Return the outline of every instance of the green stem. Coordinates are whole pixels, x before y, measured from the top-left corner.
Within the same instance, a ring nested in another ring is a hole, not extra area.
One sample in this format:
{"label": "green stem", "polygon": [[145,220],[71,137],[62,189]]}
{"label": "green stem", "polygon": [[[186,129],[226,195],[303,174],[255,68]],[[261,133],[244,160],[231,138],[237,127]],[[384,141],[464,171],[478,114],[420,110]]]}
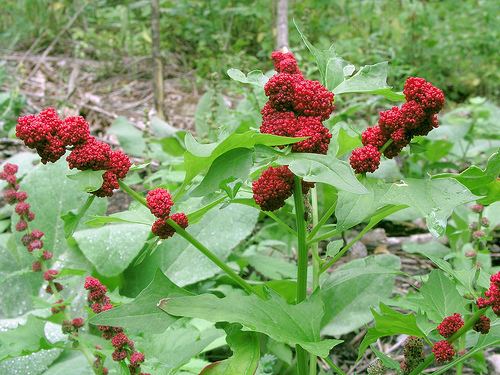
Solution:
{"label": "green stem", "polygon": [[[475,312],[470,318],[465,321],[464,325],[447,340],[450,344],[457,340],[461,337],[474,326],[479,317],[483,315],[486,307]],[[422,373],[434,360],[434,354],[431,354],[425,358],[424,362],[423,362],[408,375],[417,375]]]}
{"label": "green stem", "polygon": [[322,217],[317,224],[314,224],[312,229],[308,236],[308,241],[311,241],[314,237],[327,221],[331,216],[335,210],[337,201],[336,203],[336,200],[329,208]]}
{"label": "green stem", "polygon": [[[318,242],[316,242],[311,245],[312,258],[313,270],[313,293],[319,286],[319,280],[321,264],[321,259],[319,255],[319,249]],[[313,227],[317,227],[319,219],[318,204],[318,197],[316,188],[312,188],[311,191],[312,220]],[[309,354],[309,375],[316,375],[317,371],[317,357],[313,354]]]}
{"label": "green stem", "polygon": [[308,241],[308,244],[311,244],[319,242],[323,240],[328,239],[335,235],[340,234],[337,229],[334,229],[319,236]]}
{"label": "green stem", "polygon": [[89,209],[95,198],[95,195],[91,194],[87,197],[87,198],[84,204],[82,205],[78,211],[75,216],[75,220],[71,222],[70,226],[66,228],[66,223],[65,226],[66,238],[67,238],[71,237],[78,226],[80,221],[83,217],[87,211]]}
{"label": "green stem", "polygon": [[388,140],[382,147],[379,151],[382,155],[384,152],[393,142],[392,138]]}
{"label": "green stem", "polygon": [[239,285],[249,294],[257,294],[251,286],[225,263],[221,260],[213,253],[183,228],[179,226],[176,222],[169,218],[167,222],[171,227],[175,229],[176,233],[183,237],[208,258],[222,270]]}
{"label": "green stem", "polygon": [[335,364],[331,359],[330,357],[324,357],[323,359],[333,370],[335,372],[339,375],[346,375],[346,373],[341,370],[341,368],[336,365]]}
{"label": "green stem", "polygon": [[[181,236],[185,239],[208,258],[222,270],[249,294],[257,294],[253,288],[242,278],[212,252],[181,227],[174,221],[170,219],[167,219],[167,223]],[[119,181],[120,188],[138,202],[147,207],[146,199],[122,181]]]}
{"label": "green stem", "polygon": [[[294,175],[294,196],[296,220],[298,243],[297,280],[297,286],[296,303],[302,302],[307,297],[307,276],[308,254],[306,240],[306,225],[304,217],[304,205],[301,179]],[[299,375],[307,375],[307,354],[305,350],[297,344],[296,346],[297,364],[297,371]]]}

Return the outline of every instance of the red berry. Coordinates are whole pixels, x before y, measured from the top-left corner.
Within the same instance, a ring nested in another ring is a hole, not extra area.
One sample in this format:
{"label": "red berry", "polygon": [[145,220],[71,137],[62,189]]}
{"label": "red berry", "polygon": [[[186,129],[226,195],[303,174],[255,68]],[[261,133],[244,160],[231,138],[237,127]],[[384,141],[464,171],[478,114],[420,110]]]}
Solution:
{"label": "red berry", "polygon": [[112,353],[112,358],[113,360],[118,362],[124,360],[126,357],[127,359],[127,353],[125,350],[121,350],[117,349]]}
{"label": "red berry", "polygon": [[131,164],[129,157],[126,154],[119,150],[115,151],[111,151],[110,155],[109,170],[115,174],[118,179],[124,179],[129,171]]}
{"label": "red berry", "polygon": [[37,229],[34,229],[31,233],[31,237],[35,239],[41,239],[44,235],[45,234],[41,231]]}
{"label": "red berry", "polygon": [[275,70],[279,73],[301,74],[294,56],[290,51],[285,53],[280,51],[274,51],[271,56],[273,61]]}
{"label": "red berry", "polygon": [[15,175],[18,171],[18,166],[15,164],[9,163],[5,163],[4,167],[3,168],[3,172],[4,172],[8,175]]}
{"label": "red berry", "polygon": [[452,315],[444,318],[442,322],[438,325],[437,330],[443,337],[448,338],[452,336],[456,332],[465,324],[460,314],[456,313]]}
{"label": "red berry", "polygon": [[358,173],[374,172],[379,167],[381,154],[375,146],[370,144],[363,147],[355,149],[352,153],[349,160],[352,168]]}
{"label": "red berry", "polygon": [[275,110],[267,103],[264,107],[262,111],[263,119],[262,124],[260,128],[261,133],[292,137],[296,133],[299,128],[299,125],[294,113],[290,111],[286,112],[280,112]]}
{"label": "red berry", "polygon": [[16,231],[21,232],[26,230],[28,225],[26,221],[22,219],[21,220],[20,219],[16,225]]}
{"label": "red berry", "polygon": [[402,105],[400,112],[401,120],[403,124],[405,129],[414,129],[418,128],[425,118],[427,117],[421,105],[414,101],[408,101]]}
{"label": "red berry", "polygon": [[484,208],[484,206],[480,204],[474,204],[471,208],[472,211],[478,213],[479,213],[483,212]]}
{"label": "red berry", "polygon": [[30,212],[32,211],[28,212],[27,219],[30,222],[34,220],[35,219],[35,215],[34,212]]}
{"label": "red berry", "polygon": [[378,124],[381,130],[386,137],[388,137],[395,131],[399,129],[404,127],[403,124],[401,115],[399,107],[393,106],[390,110],[384,111],[379,113],[379,117]]}
{"label": "red berry", "polygon": [[252,185],[254,201],[265,211],[272,211],[276,210],[284,205],[286,199],[292,195],[293,191],[294,176],[287,166],[281,166],[279,167],[270,167],[262,173],[262,174]]}
{"label": "red berry", "polygon": [[84,319],[80,317],[78,318],[74,318],[71,323],[72,323],[72,325],[75,329],[79,329],[79,328],[83,327],[84,323]]}
{"label": "red berry", "polygon": [[71,169],[75,168],[81,170],[108,170],[111,151],[110,145],[99,141],[94,138],[90,138],[87,142],[83,144],[75,146],[75,147],[66,159]]}
{"label": "red berry", "polygon": [[293,101],[293,110],[299,115],[320,117],[321,120],[325,120],[329,118],[334,109],[333,101],[334,99],[334,94],[326,89],[319,81],[301,80],[295,83],[295,87]]}
{"label": "red berry", "polygon": [[[168,224],[166,218],[161,218],[156,220],[153,224],[152,229],[151,229],[153,233],[162,239],[165,239],[171,237],[175,234],[175,229]],[[174,221],[180,226],[185,229],[188,225],[188,220],[187,216],[183,213],[176,213],[169,218]]]}
{"label": "red berry", "polygon": [[362,141],[363,145],[367,145],[370,144],[378,148],[382,147],[387,141],[387,137],[383,134],[382,129],[378,126],[374,126],[372,127],[368,127],[362,134]]}
{"label": "red berry", "polygon": [[433,345],[432,351],[434,354],[436,362],[441,363],[447,362],[453,359],[454,355],[455,355],[455,351],[453,347],[448,341],[444,340],[437,342]]}
{"label": "red berry", "polygon": [[59,272],[57,270],[49,269],[44,274],[44,278],[46,281],[50,281],[54,280],[57,276]]}
{"label": "red berry", "polygon": [[26,215],[28,214],[30,209],[30,205],[28,203],[24,202],[18,202],[15,207],[15,211],[18,215],[23,216],[21,215]]}
{"label": "red berry", "polygon": [[21,202],[25,201],[28,197],[27,193],[23,191],[20,191],[16,193],[16,197],[17,201]]}
{"label": "red berry", "polygon": [[65,146],[71,146],[86,142],[90,137],[89,125],[85,119],[81,116],[69,116],[62,122],[57,130],[57,134]]}
{"label": "red berry", "polygon": [[121,332],[117,334],[112,338],[111,342],[114,347],[120,349],[129,344],[130,341],[128,337],[122,332]]}
{"label": "red berry", "polygon": [[40,261],[36,261],[32,263],[32,270],[33,272],[37,272],[41,271],[42,265]]}
{"label": "red berry", "polygon": [[18,201],[17,197],[17,193],[16,190],[12,189],[5,189],[3,193],[3,197],[7,204],[13,204],[17,201]]}
{"label": "red berry", "polygon": [[45,250],[44,250],[42,254],[42,258],[45,260],[49,260],[53,257],[53,253],[49,251]]}
{"label": "red berry", "polygon": [[409,101],[414,100],[422,106],[425,110],[433,113],[437,113],[443,108],[445,99],[443,92],[422,78],[414,77],[409,77],[405,83],[403,92],[408,102]]}
{"label": "red berry", "polygon": [[326,154],[329,146],[330,140],[332,136],[330,132],[326,127],[322,125],[321,120],[317,117],[306,117],[302,116],[298,118],[299,130],[293,135],[296,137],[309,137],[309,138],[292,145],[292,150],[295,152],[302,152],[311,153]]}
{"label": "red berry", "polygon": [[28,251],[31,252],[35,250],[36,249],[41,249],[43,246],[43,241],[35,239],[30,242],[27,247]]}
{"label": "red berry", "polygon": [[157,188],[148,192],[146,197],[147,205],[150,210],[152,214],[158,218],[166,218],[170,213],[173,203],[170,193],[166,190],[161,188]]}
{"label": "red berry", "polygon": [[119,188],[119,185],[117,176],[111,171],[107,171],[103,174],[102,179],[103,177],[103,183],[99,189],[91,193],[95,195],[95,196],[102,197],[110,197],[113,195],[113,191]]}
{"label": "red berry", "polygon": [[304,79],[300,76],[295,74],[280,73],[271,77],[264,87],[265,93],[269,98],[269,101],[273,108],[279,111],[285,111],[294,109],[295,93],[295,88],[298,83]]}
{"label": "red berry", "polygon": [[130,364],[133,366],[137,366],[144,362],[145,358],[144,354],[140,352],[134,352],[130,357]]}

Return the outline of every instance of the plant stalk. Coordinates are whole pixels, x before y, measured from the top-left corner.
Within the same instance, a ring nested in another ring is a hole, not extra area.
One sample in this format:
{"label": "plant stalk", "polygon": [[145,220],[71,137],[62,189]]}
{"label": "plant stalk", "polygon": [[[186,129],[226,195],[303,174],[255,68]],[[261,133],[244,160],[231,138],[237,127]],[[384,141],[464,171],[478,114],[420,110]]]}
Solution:
{"label": "plant stalk", "polygon": [[[167,223],[181,236],[185,239],[214,263],[249,294],[257,294],[255,290],[242,278],[212,252],[174,221],[170,219],[167,219]],[[119,181],[119,185],[123,191],[130,195],[133,199],[147,207],[147,203],[145,198],[134,190],[123,181]]]}
{"label": "plant stalk", "polygon": [[[308,255],[306,239],[306,225],[304,217],[304,205],[301,179],[294,175],[294,196],[296,220],[298,244],[297,279],[297,287],[296,302],[297,304],[305,300],[307,293],[307,275]],[[298,345],[296,345],[297,367],[297,371],[299,375],[307,375],[307,354],[305,350]]]}
{"label": "plant stalk", "polygon": [[[319,279],[321,268],[321,259],[319,255],[319,247],[318,242],[314,242],[316,243],[311,244],[312,260],[313,268],[313,288],[312,286],[313,293],[319,286]],[[318,198],[317,191],[316,187],[311,189],[312,222],[313,228],[318,226],[319,217],[318,206]],[[309,354],[309,375],[317,375],[317,357],[313,354]]]}

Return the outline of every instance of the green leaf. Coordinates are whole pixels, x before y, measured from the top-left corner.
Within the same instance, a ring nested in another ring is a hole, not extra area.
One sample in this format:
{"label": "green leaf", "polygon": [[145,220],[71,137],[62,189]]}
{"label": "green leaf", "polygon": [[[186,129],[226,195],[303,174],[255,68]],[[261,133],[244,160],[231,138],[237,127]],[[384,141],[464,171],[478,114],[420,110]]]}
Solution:
{"label": "green leaf", "polygon": [[77,186],[81,191],[89,193],[98,190],[102,186],[103,180],[102,176],[105,171],[84,170],[86,171],[79,171],[73,174],[66,175],[67,177],[77,182]]}
{"label": "green leaf", "polygon": [[232,182],[236,180],[245,180],[248,176],[253,160],[253,152],[251,149],[241,148],[236,148],[225,153],[215,159],[202,181],[189,195],[197,197],[207,195],[221,188],[221,184]]}
{"label": "green leaf", "polygon": [[423,243],[413,243],[409,242],[403,243],[402,248],[405,252],[412,253],[418,253],[426,256],[430,255],[434,257],[438,257],[443,258],[451,252],[450,248],[437,241],[434,240],[429,242]]}
{"label": "green leaf", "polygon": [[246,148],[250,149],[259,144],[269,146],[287,145],[301,141],[306,138],[281,137],[274,135],[261,133],[253,131],[248,131],[244,133],[234,133],[229,136],[220,142],[208,144],[199,144],[190,133],[186,134],[185,140],[187,151],[184,155],[184,164],[186,171],[184,186],[190,183],[194,177],[201,173],[206,171],[219,156],[231,150],[238,148]]}
{"label": "green leaf", "polygon": [[190,295],[191,293],[177,286],[171,281],[159,270],[157,270],[153,280],[132,302],[115,307],[112,309],[96,315],[89,320],[89,324],[100,325],[105,325],[119,327],[139,333],[150,334],[163,332],[168,327],[177,320],[169,315],[165,315],[157,306],[160,299],[168,297],[183,296]]}
{"label": "green leaf", "polygon": [[[370,217],[377,208],[387,204],[404,204],[412,208],[425,219],[430,232],[436,237],[443,234],[447,224],[447,220],[455,208],[461,205],[476,200],[475,196],[455,179],[441,179],[431,180],[407,179],[399,183],[387,184],[377,180],[367,180],[363,182],[370,192],[365,195],[356,195],[346,191],[339,191],[338,201],[335,213],[338,220],[337,226],[345,230],[361,222],[366,218]],[[358,209],[363,206],[363,210]]]}
{"label": "green leaf", "polygon": [[333,257],[340,251],[344,244],[344,241],[342,240],[334,240],[336,241],[332,241],[327,244],[326,253],[327,256],[329,257]]}
{"label": "green leaf", "polygon": [[[244,239],[251,234],[257,222],[259,211],[251,207],[237,204],[228,206],[222,209],[214,209],[210,211],[197,223],[187,228],[189,233],[196,238],[202,239],[204,245],[213,251],[220,259],[225,260],[232,250],[236,246]],[[210,277],[219,273],[220,269],[211,262],[188,242],[178,235],[166,241],[157,249],[157,253],[163,253],[162,270],[177,284],[181,286],[191,284]],[[231,226],[231,231],[226,230],[229,222]]]}
{"label": "green leaf", "polygon": [[381,95],[391,100],[398,101],[404,101],[406,97],[401,93],[396,93],[391,91],[391,87],[387,85],[388,62],[384,61],[373,65],[366,65],[360,68],[356,74],[345,80],[337,86],[331,88],[335,95],[346,93],[365,93]]}
{"label": "green leaf", "polygon": [[250,71],[247,75],[235,68],[232,68],[227,71],[228,76],[232,79],[238,82],[249,84],[261,89],[264,87],[269,78],[265,75],[259,70]]}
{"label": "green leaf", "polygon": [[[3,161],[0,165],[0,170],[3,170],[3,168],[6,163],[10,163],[18,165],[18,171],[16,174],[17,178],[22,178],[35,167],[34,163],[40,160],[39,156],[35,153],[29,152],[20,152]],[[2,190],[7,186],[7,182],[4,180],[0,180],[0,190]]]}
{"label": "green leaf", "polygon": [[61,349],[50,349],[48,350],[42,350],[26,355],[14,357],[0,361],[0,374],[5,375],[33,375],[48,374],[48,368],[60,355],[62,351]]}
{"label": "green leaf", "polygon": [[333,186],[340,190],[344,190],[356,194],[364,194],[368,192],[366,188],[357,180],[352,170],[348,164],[329,155],[325,155],[304,153],[293,153],[279,158],[277,162],[282,165],[288,165],[291,171],[308,182],[322,182]]}
{"label": "green leaf", "polygon": [[210,321],[219,322],[239,323],[250,330],[263,333],[278,341],[284,342],[293,346],[297,344],[309,352],[322,357],[327,356],[332,347],[342,342],[341,340],[320,340],[320,323],[325,308],[318,294],[311,296],[308,300],[296,305],[290,305],[275,293],[271,291],[269,299],[263,300],[254,295],[246,296],[233,294],[223,298],[208,294],[189,297],[168,298],[160,302],[160,308],[171,315],[205,319]]}
{"label": "green leaf", "polygon": [[381,337],[404,334],[420,337],[424,337],[425,335],[417,325],[415,314],[402,314],[381,303],[380,306],[380,314],[372,308],[372,313],[375,320],[375,326],[368,329],[368,330],[359,348],[358,355],[358,361],[362,356],[363,354],[370,345],[375,342]]}
{"label": "green leaf", "polygon": [[281,258],[269,256],[258,254],[244,256],[243,257],[257,272],[261,274],[265,277],[271,279],[291,279],[296,277],[296,266],[293,264],[288,262]]}
{"label": "green leaf", "polygon": [[45,349],[51,347],[45,336],[44,332],[45,322],[31,315],[29,315],[25,324],[21,325],[16,328],[1,332],[0,333],[0,360],[11,357],[33,353],[41,349]]}
{"label": "green leaf", "polygon": [[384,353],[378,350],[375,346],[376,345],[371,345],[370,349],[372,350],[372,351],[387,369],[400,370],[401,368],[400,364],[399,362],[394,360],[390,357],[388,356]]}
{"label": "green leaf", "polygon": [[[22,182],[22,187],[28,194],[28,200],[32,209],[36,216],[31,228],[37,228],[41,230],[45,233],[44,239],[45,248],[49,249],[59,256],[67,247],[64,229],[64,223],[61,216],[69,211],[78,209],[84,204],[88,197],[88,194],[80,191],[77,182],[66,177],[69,172],[65,159],[52,164],[41,165],[29,172]],[[91,215],[102,214],[106,211],[107,200],[103,199],[95,199],[92,205],[81,220],[80,227]]]}
{"label": "green leaf", "polygon": [[[186,325],[176,324],[175,326],[171,326],[164,332],[160,334],[153,334],[149,335],[143,340],[141,345],[148,359],[145,365],[155,370],[150,373],[165,375],[177,374],[180,367],[188,363],[191,359],[199,354],[212,343],[223,336],[224,332],[211,326],[205,329],[200,330],[192,325]],[[164,317],[167,314],[162,313]]]}
{"label": "green leaf", "polygon": [[143,156],[146,149],[146,143],[143,137],[143,132],[135,127],[131,122],[124,117],[121,116],[116,118],[108,129],[106,133],[114,135],[118,138],[118,140],[121,146],[127,154],[137,156]]}
{"label": "green leaf", "polygon": [[466,314],[465,301],[458,292],[455,284],[440,270],[433,270],[429,275],[427,282],[420,288],[421,306],[423,311],[425,311],[428,317],[435,322],[441,322],[445,317],[455,313]]}
{"label": "green leaf", "polygon": [[86,375],[93,374],[93,370],[84,355],[77,351],[76,353],[72,353],[73,355],[64,356],[63,360],[59,360],[53,365],[45,372],[42,374],[47,375]]}
{"label": "green leaf", "polygon": [[497,177],[500,175],[500,153],[496,151],[488,160],[487,166],[484,170],[474,165],[469,167],[458,175],[447,173],[439,174],[432,177],[437,179],[450,177],[454,178],[469,189],[474,194],[478,196],[484,196],[478,201],[482,204],[487,205],[500,200],[500,182]]}
{"label": "green leaf", "polygon": [[236,325],[231,325],[226,329],[227,335],[226,340],[233,353],[231,357],[225,360],[213,363],[203,369],[200,375],[232,375],[236,374],[241,375],[254,375],[259,364],[260,356],[260,344],[258,336],[256,333],[243,331]]}
{"label": "green leaf", "polygon": [[132,261],[142,248],[150,232],[150,228],[143,225],[135,224],[117,224],[115,225],[110,225],[99,228],[82,230],[74,233],[74,237],[79,247],[87,259],[93,263],[99,273],[105,276],[110,277],[120,274]]}
{"label": "green leaf", "polygon": [[378,255],[354,260],[340,267],[322,282],[321,295],[325,305],[324,327],[322,333],[332,336],[336,336],[348,333],[361,327],[373,319],[369,309],[390,297],[393,289],[396,275],[400,273],[400,262],[398,256],[388,255]]}
{"label": "green leaf", "polygon": [[138,208],[120,212],[115,213],[108,216],[95,216],[89,220],[84,224],[94,227],[98,227],[110,223],[125,223],[140,224],[148,226],[152,226],[151,225],[155,219],[148,209],[141,205]]}
{"label": "green leaf", "polygon": [[155,137],[163,138],[167,137],[171,137],[175,135],[179,130],[171,125],[165,121],[155,116],[153,116],[150,121],[151,127],[152,132]]}

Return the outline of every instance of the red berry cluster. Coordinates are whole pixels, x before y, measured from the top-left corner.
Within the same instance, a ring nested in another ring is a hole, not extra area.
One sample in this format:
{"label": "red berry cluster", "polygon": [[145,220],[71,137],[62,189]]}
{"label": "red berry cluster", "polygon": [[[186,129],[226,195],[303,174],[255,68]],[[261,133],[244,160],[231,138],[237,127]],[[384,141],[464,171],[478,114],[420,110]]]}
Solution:
{"label": "red berry cluster", "polygon": [[449,361],[452,360],[456,353],[455,350],[452,345],[448,341],[444,340],[437,342],[433,345],[432,351],[435,357],[436,362],[440,363],[444,363]]}
{"label": "red berry cluster", "polygon": [[444,318],[442,322],[438,325],[437,329],[441,336],[448,338],[452,336],[456,332],[464,325],[464,322],[461,315],[457,313],[452,315]]}
{"label": "red berry cluster", "polygon": [[[280,166],[278,167],[270,167],[264,171],[260,177],[252,183],[253,196],[256,203],[265,211],[274,211],[284,206],[285,200],[293,194],[294,182],[294,176],[287,166]],[[307,193],[307,191],[315,185],[313,183],[302,181],[302,189],[303,193]]]}
{"label": "red berry cluster", "polygon": [[185,229],[188,225],[188,217],[183,213],[177,213],[170,215],[171,210],[174,203],[173,202],[170,193],[166,190],[161,188],[157,188],[148,192],[146,197],[147,205],[151,212],[157,219],[152,226],[152,233],[163,239],[171,237],[175,234],[175,230],[172,226],[168,224],[167,220],[170,219],[177,223],[181,227]]}
{"label": "red berry cluster", "polygon": [[489,288],[485,293],[486,298],[482,297],[478,298],[476,302],[479,308],[491,307],[493,311],[496,315],[500,317],[500,272],[498,272],[490,277],[490,284]]}
{"label": "red berry cluster", "polygon": [[[98,326],[98,328],[102,333],[103,338],[110,340],[112,345],[115,349],[112,355],[113,360],[117,362],[123,361],[126,366],[128,360],[128,367],[131,375],[150,375],[145,373],[141,372],[140,367],[141,363],[143,363],[145,358],[143,353],[134,350],[134,343],[123,331],[122,327]],[[85,279],[84,287],[88,292],[87,300],[89,305],[94,313],[98,313],[112,309],[113,307],[109,298],[106,294],[108,289],[96,278],[90,276]],[[97,356],[94,365],[97,368],[101,368],[103,374],[107,374],[108,370],[102,367],[102,362],[101,357]]]}
{"label": "red berry cluster", "polygon": [[[321,123],[329,117],[334,109],[333,100],[335,96],[318,82],[305,79],[300,71],[294,56],[291,52],[274,51],[271,56],[277,73],[265,84],[265,92],[269,99],[261,111],[263,120],[260,129],[262,133],[293,137],[307,137],[307,139],[292,145],[292,152],[327,154],[332,133]],[[293,194],[293,174],[287,166],[275,168],[271,167],[264,171],[258,180],[253,183],[254,200],[264,211],[273,211],[283,206],[286,199]],[[307,190],[312,184],[303,182],[303,189]]]}
{"label": "red berry cluster", "polygon": [[99,141],[90,135],[89,125],[83,117],[79,116],[68,117],[63,120],[59,117],[55,109],[49,107],[36,115],[28,115],[19,118],[16,128],[16,136],[22,140],[29,147],[35,149],[42,159],[42,163],[55,162],[63,156],[68,148],[72,150],[66,159],[70,168],[82,170],[104,170],[102,187],[91,193],[99,197],[112,196],[113,190],[119,188],[118,179],[124,179],[131,165],[129,158],[121,150],[113,151],[108,144]]}
{"label": "red berry cluster", "polygon": [[[419,135],[426,135],[434,128],[438,127],[437,113],[443,108],[445,99],[442,91],[423,79],[415,77],[411,77],[406,80],[403,92],[407,102],[400,107],[396,107],[380,113],[378,125],[366,129],[362,134],[362,142],[364,146],[354,150],[350,158],[351,167],[358,173],[374,172],[378,168],[382,152],[388,158],[392,158],[400,153],[403,148],[408,145],[413,137]],[[382,151],[381,148],[389,141],[392,142]]]}
{"label": "red berry cluster", "polygon": [[323,126],[322,121],[328,119],[334,109],[333,100],[335,96],[318,82],[305,79],[299,69],[296,61],[292,53],[275,51],[272,56],[277,73],[265,85],[265,93],[270,98],[262,110],[263,121],[260,129],[262,133],[273,134],[283,136],[309,137],[309,138],[292,146],[294,152],[305,152],[326,154],[331,136],[330,132]]}

